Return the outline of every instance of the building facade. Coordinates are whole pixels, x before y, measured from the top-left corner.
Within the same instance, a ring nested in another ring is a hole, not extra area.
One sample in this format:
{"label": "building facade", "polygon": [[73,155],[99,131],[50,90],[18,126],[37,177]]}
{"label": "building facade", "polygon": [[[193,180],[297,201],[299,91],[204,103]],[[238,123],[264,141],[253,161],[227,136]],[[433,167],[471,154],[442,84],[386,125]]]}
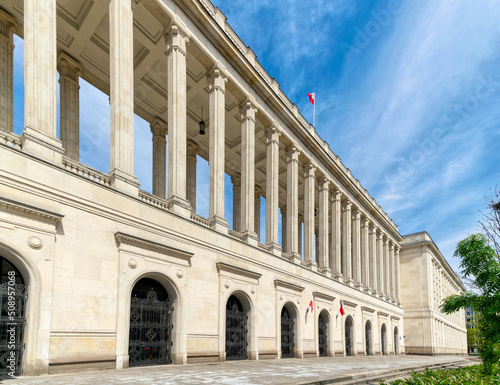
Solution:
{"label": "building facade", "polygon": [[[1,353],[16,358],[9,362],[16,374],[32,375],[99,368],[125,368],[131,366],[240,359],[275,359],[347,355],[404,354],[405,350],[402,299],[400,289],[400,255],[403,239],[394,223],[307,122],[230,27],[221,12],[206,0],[23,0],[2,0],[0,14],[0,186],[0,242],[2,301],[12,300],[15,329],[11,334],[5,322],[1,325],[0,336],[16,343]],[[80,134],[80,114],[79,87],[80,77],[110,96],[110,173],[97,170],[79,162]],[[134,113],[150,123],[153,161],[153,191],[142,191],[134,170]],[[24,39],[24,126],[20,136],[13,131],[13,33]],[[209,161],[208,218],[198,215],[196,161],[201,158]],[[224,175],[230,175],[233,185],[233,229],[224,214]],[[260,197],[266,198],[265,223],[260,223]],[[60,85],[60,113],[57,117],[57,73]],[[260,227],[265,228],[265,240],[260,238]],[[202,110],[209,112],[203,122]],[[342,303],[345,315],[338,313]]]}
{"label": "building facade", "polygon": [[442,313],[439,307],[443,299],[451,295],[460,294],[466,290],[461,281],[450,267],[432,239],[426,231],[405,236],[401,244],[403,248],[400,256],[401,270],[401,293],[405,309],[405,322],[406,332],[405,341],[406,353],[411,354],[467,354],[467,334],[465,320],[465,313],[464,309],[449,315]]}

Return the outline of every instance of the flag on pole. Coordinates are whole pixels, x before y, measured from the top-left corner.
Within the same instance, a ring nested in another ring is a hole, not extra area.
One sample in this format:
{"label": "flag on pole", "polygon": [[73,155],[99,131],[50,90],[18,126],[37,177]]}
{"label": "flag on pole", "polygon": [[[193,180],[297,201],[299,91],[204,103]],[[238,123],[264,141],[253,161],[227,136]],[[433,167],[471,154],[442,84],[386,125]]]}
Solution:
{"label": "flag on pole", "polygon": [[341,315],[343,316],[345,314],[344,309],[344,301],[341,302],[340,310],[339,310]]}
{"label": "flag on pole", "polygon": [[310,309],[311,312],[313,312],[314,305],[314,301],[312,296],[310,303],[309,302],[309,306],[308,310]]}
{"label": "flag on pole", "polygon": [[313,103],[311,104],[315,105],[315,93],[309,93],[306,95],[308,95],[310,103]]}
{"label": "flag on pole", "polygon": [[307,94],[309,98],[310,103],[313,104],[313,125],[315,128],[315,92],[311,93],[309,93]]}

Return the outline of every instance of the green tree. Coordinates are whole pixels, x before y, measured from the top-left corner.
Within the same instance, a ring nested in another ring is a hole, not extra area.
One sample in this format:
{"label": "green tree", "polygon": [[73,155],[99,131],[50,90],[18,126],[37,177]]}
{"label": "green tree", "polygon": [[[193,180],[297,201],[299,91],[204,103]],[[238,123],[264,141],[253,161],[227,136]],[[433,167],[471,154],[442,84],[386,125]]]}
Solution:
{"label": "green tree", "polygon": [[444,313],[449,314],[463,308],[468,307],[479,313],[478,330],[480,339],[478,351],[483,361],[486,374],[490,374],[494,364],[498,364],[500,356],[500,270],[499,257],[489,243],[488,238],[481,234],[473,234],[458,243],[454,255],[462,259],[460,266],[463,277],[471,281],[475,290],[466,292],[461,295],[453,295],[444,299],[441,308]]}

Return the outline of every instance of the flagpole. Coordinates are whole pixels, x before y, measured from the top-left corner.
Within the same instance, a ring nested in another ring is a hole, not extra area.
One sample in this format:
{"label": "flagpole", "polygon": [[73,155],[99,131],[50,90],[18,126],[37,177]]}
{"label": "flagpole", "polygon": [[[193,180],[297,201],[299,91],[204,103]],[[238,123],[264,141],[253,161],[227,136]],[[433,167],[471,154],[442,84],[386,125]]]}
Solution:
{"label": "flagpole", "polygon": [[[314,99],[313,109],[313,127],[315,127],[315,111],[316,97],[314,98],[315,100]],[[315,97],[315,94],[314,95]]]}

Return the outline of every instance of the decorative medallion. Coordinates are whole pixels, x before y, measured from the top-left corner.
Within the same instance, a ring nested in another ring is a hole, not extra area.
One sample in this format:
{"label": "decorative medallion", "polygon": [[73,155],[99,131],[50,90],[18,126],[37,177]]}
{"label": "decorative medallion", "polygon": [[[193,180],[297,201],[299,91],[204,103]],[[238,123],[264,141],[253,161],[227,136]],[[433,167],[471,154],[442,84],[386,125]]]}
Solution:
{"label": "decorative medallion", "polygon": [[251,289],[251,293],[254,294],[255,294],[255,290],[256,292],[255,287],[252,287]]}
{"label": "decorative medallion", "polygon": [[134,269],[138,268],[137,267],[137,261],[134,259],[132,258],[128,260],[128,264],[129,268]]}
{"label": "decorative medallion", "polygon": [[224,285],[224,286],[227,290],[230,286],[230,285],[229,281],[226,281]]}
{"label": "decorative medallion", "polygon": [[300,304],[301,301],[300,298],[297,298],[297,304]]}
{"label": "decorative medallion", "polygon": [[38,250],[42,248],[43,247],[43,243],[41,239],[39,237],[35,236],[32,236],[28,238],[27,242],[30,247],[36,250]]}
{"label": "decorative medallion", "polygon": [[180,269],[178,270],[177,270],[176,274],[179,279],[180,279],[182,278],[184,274],[182,270]]}
{"label": "decorative medallion", "polygon": [[279,300],[283,300],[284,298],[283,294],[281,294],[279,298],[281,299]]}

